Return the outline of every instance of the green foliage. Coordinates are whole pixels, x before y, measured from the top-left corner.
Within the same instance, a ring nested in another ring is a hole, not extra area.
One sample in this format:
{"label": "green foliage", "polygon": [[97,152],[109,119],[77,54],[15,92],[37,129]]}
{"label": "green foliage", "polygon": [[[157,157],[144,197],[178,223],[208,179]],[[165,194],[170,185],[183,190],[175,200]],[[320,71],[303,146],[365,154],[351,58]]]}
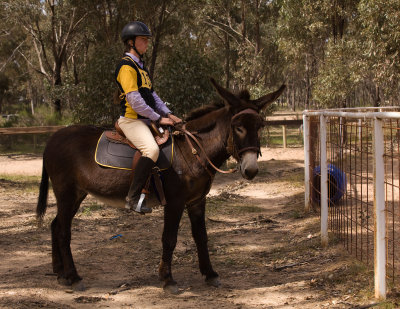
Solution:
{"label": "green foliage", "polygon": [[[209,102],[215,94],[208,77],[213,76],[223,85],[235,91],[248,88],[254,98],[273,90],[285,80],[288,87],[281,99],[286,101],[294,108],[295,104],[312,108],[382,104],[400,104],[400,2],[396,0],[287,0],[265,1],[237,0],[154,0],[150,5],[145,1],[114,0],[102,1],[97,0],[77,1],[3,0],[0,5],[0,114],[19,114],[18,125],[32,125],[75,122],[110,126],[119,114],[119,107],[113,104],[115,91],[114,70],[122,51],[119,35],[124,23],[135,19],[143,21],[151,28],[153,36],[145,59],[149,69],[153,73],[155,89],[162,99],[171,102],[173,111],[182,116],[193,108]],[[49,107],[61,101],[61,113],[55,117]],[[2,121],[2,125],[16,125],[16,123]]]}
{"label": "green foliage", "polygon": [[314,81],[314,99],[319,102],[322,106],[330,108],[339,107],[346,107],[345,101],[354,90],[355,84],[354,76],[351,69],[353,66],[350,55],[353,50],[345,42],[341,42],[338,44],[334,44],[333,42],[329,42],[325,54],[325,60],[322,65],[318,75]]}
{"label": "green foliage", "polygon": [[81,210],[81,214],[84,216],[91,216],[96,212],[102,209],[103,207],[100,205],[96,203],[91,203],[90,205],[82,207]]}
{"label": "green foliage", "polygon": [[[182,116],[192,109],[209,103],[215,95],[215,91],[209,80],[210,77],[214,77],[218,80],[221,73],[221,69],[215,61],[199,51],[188,46],[175,47],[173,52],[165,61],[159,71],[157,81],[156,79],[155,87],[161,98],[171,103],[171,110],[176,114]],[[190,54],[187,50],[191,50]]]}
{"label": "green foliage", "polygon": [[76,86],[72,83],[68,83],[62,87],[64,93],[70,92],[68,100],[71,107],[74,121],[78,123],[102,125],[113,125],[119,114],[119,105],[114,105],[114,96],[117,90],[114,75],[116,65],[119,60],[122,52],[118,50],[119,46],[112,48],[106,47],[98,48],[93,56],[88,62],[84,69],[81,82]]}
{"label": "green foliage", "polygon": [[41,178],[41,176],[36,176],[16,175],[4,174],[0,174],[0,179],[3,187],[14,190],[21,190],[25,192],[37,192],[40,184]]}
{"label": "green foliage", "polygon": [[398,98],[400,75],[400,2],[396,0],[361,0],[359,6],[359,10],[361,27],[361,34],[363,39],[361,42],[363,49],[362,58],[362,64],[364,71],[372,73],[375,82],[381,86],[389,96],[393,95]]}
{"label": "green foliage", "polygon": [[63,113],[62,117],[57,113],[50,106],[43,105],[35,109],[34,114],[26,110],[21,110],[18,114],[18,118],[13,122],[13,126],[25,127],[32,126],[41,126],[62,125],[67,125],[72,124],[72,119],[70,114],[68,110]]}

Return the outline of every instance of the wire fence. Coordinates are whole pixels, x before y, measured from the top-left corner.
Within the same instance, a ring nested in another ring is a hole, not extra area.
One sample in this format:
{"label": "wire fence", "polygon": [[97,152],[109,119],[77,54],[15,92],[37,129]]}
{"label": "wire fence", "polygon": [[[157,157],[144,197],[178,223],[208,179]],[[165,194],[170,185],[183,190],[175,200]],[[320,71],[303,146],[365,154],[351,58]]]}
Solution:
{"label": "wire fence", "polygon": [[[384,233],[385,259],[384,263],[386,278],[394,285],[400,285],[400,205],[399,201],[400,189],[400,145],[399,108],[388,108],[381,113],[373,109],[356,110],[352,109],[315,112],[305,112],[308,124],[308,133],[305,132],[305,154],[307,158],[306,171],[307,178],[306,191],[306,205],[310,205],[315,209],[320,209],[323,187],[321,168],[323,164],[324,157],[321,152],[326,152],[327,185],[328,210],[327,214],[328,228],[350,253],[360,260],[377,268],[376,253],[376,213],[377,195],[380,185],[375,176],[383,169],[383,177],[384,214],[385,220]],[[376,136],[376,121],[378,117],[382,124],[383,140]],[[383,165],[377,168],[377,163],[379,159],[379,145],[383,145]],[[323,128],[320,124],[326,124],[326,136]],[[321,209],[321,221],[323,216]]]}

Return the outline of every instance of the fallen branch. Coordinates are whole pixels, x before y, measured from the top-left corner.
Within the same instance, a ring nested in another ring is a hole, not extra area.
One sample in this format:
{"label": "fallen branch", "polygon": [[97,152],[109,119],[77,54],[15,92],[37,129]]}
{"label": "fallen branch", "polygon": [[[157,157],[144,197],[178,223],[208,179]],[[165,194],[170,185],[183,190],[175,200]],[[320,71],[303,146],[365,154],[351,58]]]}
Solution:
{"label": "fallen branch", "polygon": [[235,221],[228,221],[213,219],[209,217],[207,217],[208,220],[215,223],[220,223],[233,225],[237,226],[241,226],[254,224],[261,223],[276,223],[276,222],[272,220],[267,218],[268,219],[254,220],[245,222]]}
{"label": "fallen branch", "polygon": [[302,265],[309,264],[306,262],[303,262],[299,263],[293,263],[285,265],[279,266],[275,266],[274,264],[273,269],[275,271],[280,271],[284,269],[293,267]]}
{"label": "fallen branch", "polygon": [[365,305],[360,305],[362,306],[358,305],[351,308],[352,309],[365,309],[374,307],[380,305],[380,303],[371,303],[373,304]]}
{"label": "fallen branch", "polygon": [[130,283],[127,283],[120,285],[117,289],[113,290],[108,293],[110,295],[115,295],[124,291],[130,290],[131,289],[131,285]]}
{"label": "fallen branch", "polygon": [[131,289],[131,287],[126,287],[118,289],[112,291],[107,294],[111,295],[115,295],[121,292],[126,291]]}

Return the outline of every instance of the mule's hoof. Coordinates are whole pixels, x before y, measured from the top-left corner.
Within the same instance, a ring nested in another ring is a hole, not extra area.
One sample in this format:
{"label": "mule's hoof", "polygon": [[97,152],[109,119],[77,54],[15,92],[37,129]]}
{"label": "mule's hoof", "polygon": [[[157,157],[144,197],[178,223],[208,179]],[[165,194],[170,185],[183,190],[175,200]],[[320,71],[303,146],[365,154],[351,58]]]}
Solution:
{"label": "mule's hoof", "polygon": [[179,293],[179,289],[177,285],[178,284],[169,284],[165,286],[164,285],[164,289],[163,287],[165,293],[169,294],[176,295]]}
{"label": "mule's hoof", "polygon": [[215,287],[220,287],[221,285],[221,281],[220,283],[219,277],[212,277],[214,278],[206,279],[206,281],[207,285]]}
{"label": "mule's hoof", "polygon": [[71,286],[71,285],[70,281],[63,277],[59,277],[58,276],[57,281],[60,285],[67,286]]}
{"label": "mule's hoof", "polygon": [[86,289],[86,288],[82,280],[79,281],[72,284],[72,289],[75,291],[85,291]]}

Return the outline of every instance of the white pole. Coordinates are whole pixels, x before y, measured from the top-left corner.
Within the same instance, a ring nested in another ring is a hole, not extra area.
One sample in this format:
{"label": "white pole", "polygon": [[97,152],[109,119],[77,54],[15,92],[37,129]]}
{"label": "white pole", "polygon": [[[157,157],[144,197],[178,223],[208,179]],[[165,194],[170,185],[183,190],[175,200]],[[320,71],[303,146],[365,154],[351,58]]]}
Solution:
{"label": "white pole", "polygon": [[328,244],[328,188],[327,165],[327,161],[326,140],[327,142],[326,133],[327,133],[326,126],[326,120],[324,115],[320,115],[320,157],[321,163],[320,161],[321,171],[321,186],[320,184],[321,192],[320,196],[321,200],[321,243],[325,248]]}
{"label": "white pole", "polygon": [[282,125],[283,137],[283,148],[287,149],[285,148],[287,148],[287,138],[286,129],[286,125]]}
{"label": "white pole", "polygon": [[305,211],[309,211],[311,208],[311,202],[310,198],[311,194],[310,177],[310,155],[311,157],[310,148],[310,126],[309,117],[305,115],[303,115],[303,128],[304,136],[303,134],[304,140],[304,169],[305,177],[304,175],[305,187]]}
{"label": "white pole", "polygon": [[374,177],[375,181],[374,184],[374,227],[375,225],[374,234],[374,259],[375,281],[375,297],[381,299],[386,299],[386,293],[386,232],[385,202],[384,169],[384,138],[382,120],[375,118],[374,123],[374,136],[373,140],[374,144]]}

